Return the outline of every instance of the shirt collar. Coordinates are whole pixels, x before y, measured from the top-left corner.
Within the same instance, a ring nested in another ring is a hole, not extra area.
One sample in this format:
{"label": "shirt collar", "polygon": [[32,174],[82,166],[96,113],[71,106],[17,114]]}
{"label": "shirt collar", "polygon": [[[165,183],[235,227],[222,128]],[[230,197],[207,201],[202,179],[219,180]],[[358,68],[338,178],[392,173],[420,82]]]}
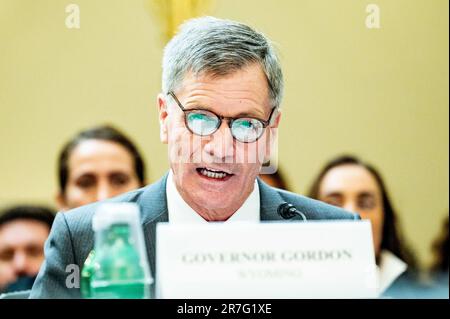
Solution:
{"label": "shirt collar", "polygon": [[382,250],[380,253],[380,260],[378,269],[379,281],[379,295],[381,295],[402,273],[406,271],[408,265],[388,250]]}
{"label": "shirt collar", "polygon": [[[194,210],[187,204],[178,191],[173,180],[173,173],[170,169],[166,185],[167,203],[169,219],[169,223],[205,223],[208,222],[204,219]],[[249,221],[256,222],[260,220],[260,200],[259,187],[257,182],[255,179],[253,190],[243,204],[227,221]]]}

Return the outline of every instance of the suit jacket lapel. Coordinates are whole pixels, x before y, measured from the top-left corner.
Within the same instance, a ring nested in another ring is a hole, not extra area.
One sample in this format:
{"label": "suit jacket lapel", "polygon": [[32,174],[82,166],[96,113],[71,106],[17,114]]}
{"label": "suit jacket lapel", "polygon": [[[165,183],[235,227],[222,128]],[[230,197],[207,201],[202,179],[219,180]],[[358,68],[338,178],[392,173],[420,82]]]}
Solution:
{"label": "suit jacket lapel", "polygon": [[[142,211],[142,223],[144,227],[149,227],[149,224],[160,222],[168,222],[168,215],[166,191],[166,184],[168,173],[159,180],[159,181],[149,187],[140,198],[138,201]],[[258,178],[257,180],[260,193],[260,220],[283,220],[283,218],[277,214],[277,210],[280,205],[285,202],[276,190],[264,183]]]}
{"label": "suit jacket lapel", "polygon": [[166,182],[168,174],[167,174],[157,182],[149,187],[139,199],[138,203],[141,208],[142,218],[142,223],[144,234],[145,242],[147,249],[147,255],[153,277],[155,276],[156,236],[156,224],[159,222],[168,222],[168,215],[166,193]]}
{"label": "suit jacket lapel", "polygon": [[[142,222],[150,267],[154,276],[156,268],[155,264],[156,250],[156,224],[159,222],[168,222],[168,215],[166,191],[166,184],[168,173],[157,182],[148,187],[139,199],[138,203],[141,208],[142,218]],[[278,207],[285,202],[281,197],[278,192],[263,182],[258,177],[258,182],[260,194],[260,219],[263,221],[271,221],[284,220],[277,212]]]}
{"label": "suit jacket lapel", "polygon": [[284,220],[277,212],[278,207],[285,202],[281,197],[278,192],[263,182],[259,178],[257,179],[260,192],[260,217],[261,221],[271,221]]}

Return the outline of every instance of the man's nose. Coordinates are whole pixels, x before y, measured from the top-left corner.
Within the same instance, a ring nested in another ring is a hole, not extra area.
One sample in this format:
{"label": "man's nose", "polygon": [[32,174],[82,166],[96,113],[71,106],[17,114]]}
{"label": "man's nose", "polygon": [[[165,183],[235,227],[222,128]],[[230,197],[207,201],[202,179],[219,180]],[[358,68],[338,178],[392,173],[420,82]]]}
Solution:
{"label": "man's nose", "polygon": [[232,159],[234,155],[234,139],[231,133],[231,131],[226,122],[224,121],[217,131],[213,133],[212,137],[205,146],[206,151],[216,159],[223,161],[228,158]]}
{"label": "man's nose", "polygon": [[14,256],[13,263],[13,267],[16,274],[19,275],[26,273],[27,269],[27,257],[25,253],[23,252],[16,252]]}
{"label": "man's nose", "polygon": [[112,188],[107,182],[103,182],[98,186],[97,193],[97,199],[95,200],[99,201],[107,199],[113,196],[114,195],[113,192]]}
{"label": "man's nose", "polygon": [[343,207],[346,210],[351,212],[358,213],[356,207],[355,203],[351,202],[347,202],[349,203],[345,203]]}

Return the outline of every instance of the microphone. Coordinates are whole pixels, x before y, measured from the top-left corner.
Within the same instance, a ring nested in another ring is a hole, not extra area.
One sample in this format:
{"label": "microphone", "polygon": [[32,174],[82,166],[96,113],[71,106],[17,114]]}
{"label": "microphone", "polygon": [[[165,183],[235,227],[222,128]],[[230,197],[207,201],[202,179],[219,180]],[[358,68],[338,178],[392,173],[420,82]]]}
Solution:
{"label": "microphone", "polygon": [[277,211],[280,216],[284,219],[288,219],[297,220],[300,218],[304,221],[308,221],[305,215],[297,209],[294,205],[287,203],[283,203],[278,207]]}

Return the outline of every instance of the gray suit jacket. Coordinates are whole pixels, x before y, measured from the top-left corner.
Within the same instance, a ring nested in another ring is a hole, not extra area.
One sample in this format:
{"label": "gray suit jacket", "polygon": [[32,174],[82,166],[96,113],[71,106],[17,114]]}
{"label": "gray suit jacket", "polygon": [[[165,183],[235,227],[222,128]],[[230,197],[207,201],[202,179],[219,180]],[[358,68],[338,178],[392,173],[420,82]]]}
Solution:
{"label": "gray suit jacket", "polygon": [[[89,253],[94,247],[94,235],[91,222],[94,212],[101,201],[61,213],[57,214],[50,234],[45,245],[45,259],[31,292],[30,298],[81,298],[80,289],[66,287],[66,278],[74,272],[66,269],[67,265],[78,265],[80,271]],[[156,223],[161,222],[168,222],[166,191],[167,174],[157,182],[146,187],[106,200],[110,202],[134,202],[138,204],[141,210],[141,219],[147,250],[148,258],[153,277],[156,278],[155,270],[155,253]],[[308,220],[331,219],[359,219],[359,216],[330,205],[292,193],[271,187],[258,179],[260,194],[260,220],[265,221],[285,220],[277,214],[277,207],[286,202],[294,205],[297,209],[305,214]]]}

